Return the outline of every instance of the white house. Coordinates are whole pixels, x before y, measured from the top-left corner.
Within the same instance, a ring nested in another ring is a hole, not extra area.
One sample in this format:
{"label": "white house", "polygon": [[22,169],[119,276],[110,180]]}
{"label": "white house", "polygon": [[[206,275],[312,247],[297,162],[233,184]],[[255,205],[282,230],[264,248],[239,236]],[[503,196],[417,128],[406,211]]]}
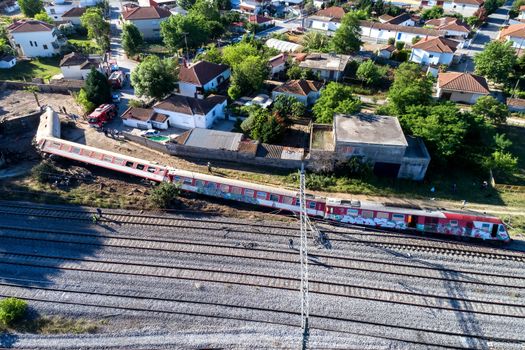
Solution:
{"label": "white house", "polygon": [[80,17],[86,12],[87,8],[83,7],[74,7],[62,14],[62,20],[71,22],[73,25],[77,26],[81,26],[81,24]]}
{"label": "white house", "polygon": [[409,60],[424,65],[449,65],[453,62],[454,54],[459,44],[460,43],[449,39],[437,37],[435,38],[424,39],[413,45]]}
{"label": "white house", "polygon": [[482,96],[486,96],[490,94],[489,88],[485,78],[468,73],[454,72],[447,72],[438,74],[437,87],[437,97],[443,99],[458,102],[473,104]]}
{"label": "white house", "polygon": [[8,35],[11,44],[16,50],[20,56],[33,57],[48,57],[59,53],[62,46],[66,44],[67,40],[65,37],[59,36],[59,33],[55,27],[45,22],[34,20],[22,20],[14,23],[7,27]]}
{"label": "white house", "polygon": [[94,55],[90,57],[80,53],[73,52],[64,56],[60,62],[60,68],[62,72],[64,79],[68,79],[85,80],[90,72],[93,67],[100,72],[103,73],[101,65],[102,60],[100,56],[95,57]]}
{"label": "white house", "polygon": [[171,16],[171,12],[167,9],[162,7],[148,6],[150,7],[141,7],[134,5],[127,5],[123,7],[122,16],[124,22],[134,24],[142,34],[145,40],[155,40],[160,39],[160,23],[166,20]]}
{"label": "white house", "polygon": [[134,128],[145,129],[150,129],[155,128],[164,130],[169,128],[168,120],[169,118],[166,114],[158,113],[154,110],[150,108],[139,108],[129,107],[121,116],[124,125],[129,126]]}
{"label": "white house", "polygon": [[197,97],[207,92],[217,90],[219,86],[229,79],[231,75],[231,69],[226,65],[213,63],[205,61],[200,61],[190,65],[183,64],[180,68],[179,75],[179,94],[184,96]]}
{"label": "white house", "polygon": [[453,0],[444,2],[443,7],[445,13],[455,13],[460,14],[464,17],[470,17],[475,15],[480,9],[484,5],[484,0]]}
{"label": "white house", "polygon": [[329,31],[336,31],[339,27],[341,21],[345,14],[344,8],[340,7],[333,6],[318,11],[313,15],[308,17],[308,27],[312,29],[318,30]]}
{"label": "white house", "polygon": [[425,26],[434,29],[438,30],[445,31],[445,36],[448,37],[462,38],[465,39],[467,38],[471,30],[469,26],[461,21],[457,18],[453,17],[444,17],[437,19],[432,19],[425,22]]}
{"label": "white house", "polygon": [[240,10],[247,13],[253,14],[257,14],[261,12],[263,7],[263,3],[259,1],[251,0],[241,0],[239,6]]}
{"label": "white house", "polygon": [[15,56],[11,55],[1,55],[0,58],[0,69],[7,69],[11,68],[15,66],[17,61]]}
{"label": "white house", "polygon": [[272,98],[274,101],[280,95],[284,95],[291,96],[295,98],[301,102],[306,106],[314,104],[320,96],[320,92],[323,86],[322,82],[301,79],[299,80],[292,80],[288,81],[280,86],[276,87],[272,92]]}
{"label": "white house", "polygon": [[415,22],[411,15],[405,12],[395,17],[388,16],[391,18],[387,18],[383,16],[382,15],[383,19],[382,21],[380,17],[380,22],[382,23],[386,23],[394,25],[407,26],[415,26]]}
{"label": "white house", "polygon": [[508,26],[499,32],[499,39],[509,41],[511,41],[513,47],[520,50],[525,48],[525,23],[519,23],[521,24],[516,24]]}
{"label": "white house", "polygon": [[419,27],[395,25],[388,23],[383,23],[361,20],[360,25],[361,33],[363,37],[367,37],[374,40],[379,43],[386,43],[391,38],[397,41],[402,41],[410,45],[415,37],[416,38],[422,39],[430,37],[445,37],[445,31],[441,31]]}
{"label": "white house", "polygon": [[389,59],[393,56],[392,55],[396,49],[393,45],[387,45],[378,49],[376,53],[378,56],[387,59]]}
{"label": "white house", "polygon": [[216,119],[225,117],[225,110],[227,103],[227,99],[225,96],[211,95],[206,98],[201,99],[172,94],[172,95],[154,105],[153,108],[157,113],[163,114],[168,116],[169,126],[187,129],[196,128],[210,128]]}
{"label": "white house", "polygon": [[330,80],[338,80],[342,78],[346,67],[350,59],[350,55],[320,53],[311,53],[313,54],[304,55],[304,54],[296,56],[296,60],[299,61],[299,67],[305,69],[309,69],[314,73],[319,75],[321,79]]}
{"label": "white house", "polygon": [[525,5],[521,5],[523,6],[520,6],[519,10],[519,14],[517,18],[518,19],[525,19]]}
{"label": "white house", "polygon": [[63,18],[64,14],[75,8],[84,8],[92,6],[95,6],[102,1],[100,0],[87,0],[63,1],[56,0],[52,1],[44,2],[44,10],[55,22],[67,20]]}
{"label": "white house", "polygon": [[269,64],[270,72],[270,76],[273,77],[284,71],[286,67],[287,55],[286,53],[282,53],[273,57],[272,57],[268,60]]}

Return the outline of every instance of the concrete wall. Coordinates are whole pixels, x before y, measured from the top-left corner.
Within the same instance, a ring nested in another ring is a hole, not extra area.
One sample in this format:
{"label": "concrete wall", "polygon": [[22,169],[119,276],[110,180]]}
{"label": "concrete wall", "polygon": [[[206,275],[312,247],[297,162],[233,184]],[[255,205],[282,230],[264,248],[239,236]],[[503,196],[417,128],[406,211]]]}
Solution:
{"label": "concrete wall", "polygon": [[310,28],[313,29],[327,31],[335,31],[340,27],[340,23],[334,22],[330,22],[315,20],[311,20],[311,23]]}
{"label": "concrete wall", "polygon": [[479,10],[479,6],[475,5],[464,4],[460,4],[452,2],[445,2],[443,5],[444,12],[447,13],[458,13],[465,17],[469,17],[474,16],[475,12]]}
{"label": "concrete wall", "polygon": [[450,92],[451,94],[450,98],[448,100],[456,102],[461,102],[470,104],[474,104],[481,97],[487,95],[471,93],[454,91],[450,91],[442,90],[438,85],[437,90],[437,96],[438,98],[442,98],[444,93]]}
{"label": "concrete wall", "polygon": [[[69,79],[84,80],[86,79],[88,74],[91,72],[91,68],[85,69],[80,69],[80,68],[79,64],[78,66],[65,66],[61,67],[61,69],[64,79]],[[97,69],[102,73],[103,73],[102,69]]]}
{"label": "concrete wall", "polygon": [[8,119],[0,123],[0,135],[14,134],[18,134],[22,131],[29,130],[35,130],[38,126],[40,121],[40,117],[43,112],[41,111],[37,111],[26,115]]}
{"label": "concrete wall", "polygon": [[73,85],[66,82],[63,84],[42,84],[26,82],[2,81],[0,81],[0,90],[6,89],[19,90],[24,89],[29,86],[37,86],[40,90],[40,92],[48,93],[52,93],[69,94],[72,92],[76,92],[80,91],[81,87],[77,84]]}
{"label": "concrete wall", "polygon": [[134,119],[123,119],[123,124],[130,127],[135,128],[147,130],[148,129],[152,129],[152,125],[150,122],[142,121]]}
{"label": "concrete wall", "polygon": [[407,147],[397,146],[367,145],[347,143],[340,142],[336,144],[335,153],[338,160],[344,160],[356,156],[363,157],[373,162],[401,163]]}

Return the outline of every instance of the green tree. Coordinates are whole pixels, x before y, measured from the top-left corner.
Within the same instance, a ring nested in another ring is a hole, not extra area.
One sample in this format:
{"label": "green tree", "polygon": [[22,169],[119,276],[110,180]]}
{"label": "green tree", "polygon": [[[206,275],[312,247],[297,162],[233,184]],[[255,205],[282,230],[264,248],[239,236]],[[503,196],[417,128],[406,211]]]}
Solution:
{"label": "green tree", "polygon": [[135,90],[135,93],[139,96],[145,96],[160,99],[166,96],[175,88],[178,76],[177,67],[173,59],[162,59],[155,55],[147,56],[133,71],[131,75],[131,81]]}
{"label": "green tree", "polygon": [[201,60],[213,63],[220,64],[221,64],[223,60],[221,51],[217,48],[215,44],[212,44],[208,46],[210,47],[203,53],[196,56],[197,60]]}
{"label": "green tree", "polygon": [[253,139],[255,139],[265,143],[269,143],[278,140],[282,135],[285,129],[283,125],[278,121],[277,116],[271,115],[269,111],[258,106],[253,106],[249,111],[249,117],[241,123],[241,129]]}
{"label": "green tree", "polygon": [[234,82],[232,78],[232,81],[228,89],[228,95],[232,100],[236,100],[241,97],[243,92],[240,86]]}
{"label": "green tree", "polygon": [[187,10],[191,9],[195,2],[195,0],[178,0],[177,3],[180,6],[184,9]]}
{"label": "green tree", "polygon": [[240,88],[243,94],[244,93],[261,90],[264,80],[268,77],[269,71],[266,60],[258,56],[248,56],[237,65],[233,69],[232,79]]}
{"label": "green tree", "polygon": [[111,92],[109,84],[107,79],[105,75],[101,73],[94,68],[92,68],[86,79],[84,88],[85,94],[86,99],[90,102],[96,107],[103,104],[111,102]]}
{"label": "green tree", "polygon": [[387,67],[381,67],[374,64],[371,60],[367,60],[360,64],[356,72],[356,77],[361,80],[368,85],[375,85],[379,83],[382,78],[384,78],[387,72]]}
{"label": "green tree", "polygon": [[489,120],[495,124],[501,124],[505,123],[507,118],[510,117],[510,112],[505,104],[497,101],[494,97],[490,96],[484,96],[478,99],[472,108],[472,113],[480,115]]}
{"label": "green tree", "polygon": [[46,183],[54,181],[61,173],[61,171],[49,161],[44,161],[34,166],[31,170],[31,174],[34,179],[41,183]]}
{"label": "green tree", "polygon": [[431,8],[424,10],[421,17],[425,20],[434,19],[439,18],[443,16],[444,12],[443,8],[439,6],[435,6]]}
{"label": "green tree", "polygon": [[330,44],[330,37],[320,32],[314,31],[310,31],[304,35],[302,40],[302,44],[307,50],[315,52],[315,51],[320,52],[325,52],[329,50]]}
{"label": "green tree", "polygon": [[122,45],[124,50],[128,56],[132,56],[140,52],[142,47],[144,43],[142,34],[138,29],[133,23],[125,23],[122,30],[122,35],[121,37],[122,41]]}
{"label": "green tree", "polygon": [[34,19],[37,20],[51,24],[55,23],[54,22],[52,18],[43,10],[42,11],[36,14],[35,13]]}
{"label": "green tree", "polygon": [[421,72],[421,68],[418,64],[405,62],[399,66],[395,73],[394,82],[388,92],[389,109],[393,114],[398,115],[403,114],[408,106],[415,105],[428,105],[431,101],[432,87],[432,83],[428,77]]}
{"label": "green tree", "polygon": [[168,20],[161,22],[161,34],[164,43],[168,48],[174,52],[181,48],[185,50],[186,41],[189,48],[194,49],[199,47],[206,42],[214,37],[218,33],[212,33],[212,31],[217,31],[216,26],[223,27],[220,23],[214,21],[210,21],[203,15],[194,13],[190,13],[186,16],[180,15],[170,16]]}
{"label": "green tree", "polygon": [[5,55],[12,55],[14,54],[14,50],[13,49],[9,44],[7,40],[3,38],[0,38],[0,56]]}
{"label": "green tree", "polygon": [[498,83],[505,83],[508,81],[509,75],[516,62],[517,57],[515,51],[512,46],[512,42],[501,42],[496,40],[488,43],[485,47],[483,51],[474,56],[475,68],[476,73],[485,76],[486,78]]}
{"label": "green tree", "polygon": [[87,94],[84,88],[83,87],[75,97],[76,102],[80,105],[85,113],[89,113],[95,109],[96,107],[92,102],[88,100]]}
{"label": "green tree", "polygon": [[502,2],[499,0],[485,0],[483,6],[489,15],[493,13],[501,6],[502,6]]}
{"label": "green tree", "polygon": [[228,65],[234,70],[236,66],[242,62],[244,58],[251,56],[259,56],[259,51],[255,46],[250,43],[242,42],[234,45],[226,46],[222,51],[222,58],[224,63]]}
{"label": "green tree", "polygon": [[92,8],[87,8],[86,12],[79,18],[83,27],[87,29],[88,35],[89,38],[95,40],[100,49],[105,52],[105,51],[109,50],[110,45],[109,42],[109,31],[110,27],[109,23],[104,19],[103,14],[101,9],[96,7],[90,7]]}
{"label": "green tree", "polygon": [[10,298],[5,298],[0,301],[0,322],[6,325],[11,325],[15,322],[23,319],[27,312],[28,307],[27,303],[23,300],[12,297],[8,297]]}
{"label": "green tree", "polygon": [[178,185],[173,183],[167,182],[163,182],[153,190],[150,195],[150,199],[153,204],[158,207],[163,209],[172,207],[178,203],[178,198],[180,194],[180,190]]}
{"label": "green tree", "polygon": [[319,98],[313,108],[313,112],[317,122],[320,123],[332,123],[334,114],[338,113],[345,114],[352,114],[358,112],[361,107],[361,103],[359,99],[353,95],[350,87],[337,83],[331,82],[322,90]]}
{"label": "green tree", "polygon": [[32,18],[37,14],[43,11],[44,9],[43,4],[41,0],[20,0],[18,1],[17,1],[20,7],[20,9],[24,16]]}
{"label": "green tree", "polygon": [[478,17],[476,16],[471,16],[466,18],[466,22],[470,27],[474,27],[478,25],[480,21]]}
{"label": "green tree", "polygon": [[332,40],[332,45],[335,52],[342,54],[346,54],[356,52],[358,52],[362,43],[360,39],[361,35],[360,31],[360,27],[358,17],[354,13],[350,12],[345,15],[341,21],[341,25],[336,31]]}
{"label": "green tree", "polygon": [[512,145],[512,141],[511,141],[507,138],[505,134],[495,134],[493,138],[494,143],[496,150],[504,151],[508,149]]}
{"label": "green tree", "polygon": [[209,20],[214,21],[220,21],[220,15],[217,3],[216,1],[202,0],[196,0],[196,1],[191,8],[189,12],[190,15],[199,15],[203,16]]}
{"label": "green tree", "polygon": [[306,112],[306,108],[302,102],[295,98],[295,97],[283,94],[279,94],[274,101],[272,110],[274,114],[280,117],[283,121],[286,124],[290,123],[290,118],[296,118],[303,117]]}
{"label": "green tree", "polygon": [[433,158],[441,162],[445,162],[455,155],[461,147],[464,139],[468,131],[468,124],[455,104],[451,103],[447,103],[430,106],[413,105],[408,107],[406,113],[400,117],[400,121],[405,131],[413,135],[418,136],[423,138]]}
{"label": "green tree", "polygon": [[487,160],[486,158],[485,166],[490,169],[492,169],[500,174],[509,175],[515,172],[517,168],[518,158],[513,156],[510,152],[501,151],[499,150],[495,150]]}

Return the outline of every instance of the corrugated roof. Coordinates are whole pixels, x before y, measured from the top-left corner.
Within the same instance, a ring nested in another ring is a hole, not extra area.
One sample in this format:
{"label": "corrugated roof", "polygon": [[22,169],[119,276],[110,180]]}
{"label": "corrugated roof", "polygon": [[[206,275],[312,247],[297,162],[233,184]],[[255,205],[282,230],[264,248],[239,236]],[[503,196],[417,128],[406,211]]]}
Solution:
{"label": "corrugated roof", "polygon": [[450,90],[473,93],[486,94],[490,93],[488,85],[485,79],[481,76],[475,75],[469,73],[451,72],[447,72],[445,73],[440,73],[438,76],[438,85],[441,89]]}
{"label": "corrugated roof", "polygon": [[413,45],[413,49],[419,49],[430,52],[443,53],[454,53],[459,43],[455,41],[448,39],[439,37],[437,38],[431,38],[423,39]]}
{"label": "corrugated roof", "polygon": [[279,145],[275,145],[263,143],[261,143],[258,147],[256,154],[256,157],[267,158],[281,159],[281,157],[284,147]]}
{"label": "corrugated roof", "polygon": [[190,130],[189,134],[184,143],[184,145],[194,147],[218,150],[222,150],[237,151],[240,143],[243,137],[242,133],[236,133],[217,130],[197,128]]}
{"label": "corrugated roof", "polygon": [[122,13],[123,18],[126,20],[133,20],[154,19],[166,18],[171,16],[171,12],[167,9],[160,7],[151,6],[147,7],[124,7],[125,10]]}

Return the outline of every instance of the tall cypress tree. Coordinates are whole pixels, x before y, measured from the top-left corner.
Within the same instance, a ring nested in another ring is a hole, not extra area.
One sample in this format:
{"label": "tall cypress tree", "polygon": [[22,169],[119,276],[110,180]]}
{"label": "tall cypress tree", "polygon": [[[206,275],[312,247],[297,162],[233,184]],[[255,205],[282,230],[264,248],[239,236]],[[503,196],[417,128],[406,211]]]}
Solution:
{"label": "tall cypress tree", "polygon": [[91,102],[97,107],[102,104],[107,103],[111,101],[111,91],[108,82],[107,78],[101,73],[94,68],[93,67],[87,77],[84,89],[85,90],[87,99]]}

